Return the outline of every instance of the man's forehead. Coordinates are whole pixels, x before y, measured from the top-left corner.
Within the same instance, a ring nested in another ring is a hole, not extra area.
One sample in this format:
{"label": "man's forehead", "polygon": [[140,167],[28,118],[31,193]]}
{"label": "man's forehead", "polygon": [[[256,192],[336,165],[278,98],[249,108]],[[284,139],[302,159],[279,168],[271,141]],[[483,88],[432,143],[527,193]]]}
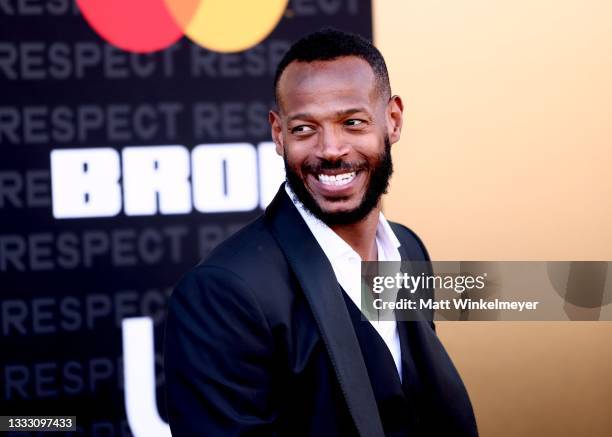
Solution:
{"label": "man's forehead", "polygon": [[295,61],[288,65],[279,80],[277,93],[281,109],[289,110],[296,105],[300,105],[312,100],[335,99],[342,99],[369,100],[373,97],[372,93],[376,88],[376,77],[370,65],[363,59],[353,56],[349,56],[327,61],[315,61],[311,62]]}

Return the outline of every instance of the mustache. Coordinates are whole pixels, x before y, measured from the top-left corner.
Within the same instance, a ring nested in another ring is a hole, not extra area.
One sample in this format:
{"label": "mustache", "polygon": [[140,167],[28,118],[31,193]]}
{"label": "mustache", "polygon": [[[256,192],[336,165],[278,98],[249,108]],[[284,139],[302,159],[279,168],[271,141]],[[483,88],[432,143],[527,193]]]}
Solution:
{"label": "mustache", "polygon": [[324,170],[345,170],[349,172],[352,171],[359,171],[367,168],[367,162],[363,161],[357,162],[353,162],[341,160],[330,161],[328,160],[321,160],[315,163],[306,163],[302,165],[302,171],[305,173],[313,173],[317,174],[322,172]]}

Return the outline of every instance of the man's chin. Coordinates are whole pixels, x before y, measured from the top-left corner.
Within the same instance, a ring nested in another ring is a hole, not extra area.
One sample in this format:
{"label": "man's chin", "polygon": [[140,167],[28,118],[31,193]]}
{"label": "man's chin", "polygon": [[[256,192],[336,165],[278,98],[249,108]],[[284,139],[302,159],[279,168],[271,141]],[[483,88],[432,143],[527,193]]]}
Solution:
{"label": "man's chin", "polygon": [[294,188],[295,183],[289,183],[303,205],[308,212],[329,226],[351,224],[358,222],[363,218],[363,210],[362,206],[364,193],[345,196],[332,196],[324,195],[306,183],[303,183]]}
{"label": "man's chin", "polygon": [[354,214],[357,210],[360,204],[352,205],[353,202],[349,202],[343,201],[333,202],[327,201],[324,203],[317,202],[320,211],[327,216],[333,216],[335,215],[339,216],[343,215]]}
{"label": "man's chin", "polygon": [[329,226],[354,224],[365,218],[363,209],[358,206],[351,207],[347,205],[341,206],[335,205],[327,206],[328,204],[323,204],[317,203],[317,208],[306,208],[309,212]]}

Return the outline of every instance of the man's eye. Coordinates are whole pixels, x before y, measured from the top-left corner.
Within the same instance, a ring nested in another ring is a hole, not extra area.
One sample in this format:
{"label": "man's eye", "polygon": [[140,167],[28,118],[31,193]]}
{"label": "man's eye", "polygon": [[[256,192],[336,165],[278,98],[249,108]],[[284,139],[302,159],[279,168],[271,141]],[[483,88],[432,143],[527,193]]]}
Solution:
{"label": "man's eye", "polygon": [[358,119],[350,119],[345,121],[345,125],[350,126],[359,126],[365,123],[363,122],[365,121]]}
{"label": "man's eye", "polygon": [[291,133],[295,134],[298,133],[306,133],[314,131],[314,130],[311,126],[305,125],[301,125],[291,128]]}

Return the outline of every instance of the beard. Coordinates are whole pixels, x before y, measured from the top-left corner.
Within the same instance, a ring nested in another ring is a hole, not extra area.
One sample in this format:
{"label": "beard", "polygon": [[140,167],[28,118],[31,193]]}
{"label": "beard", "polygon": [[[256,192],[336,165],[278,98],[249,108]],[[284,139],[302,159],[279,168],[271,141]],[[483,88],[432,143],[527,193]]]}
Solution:
{"label": "beard", "polygon": [[319,174],[323,170],[341,169],[349,171],[369,171],[370,176],[367,182],[365,192],[359,205],[351,210],[336,212],[330,212],[323,210],[311,194],[302,178],[288,163],[286,154],[283,156],[286,174],[286,179],[296,196],[309,212],[329,226],[353,224],[363,220],[378,204],[382,195],[387,193],[390,178],[393,172],[393,168],[391,156],[391,146],[388,136],[384,136],[384,151],[379,155],[374,163],[352,163],[340,160],[336,161],[320,160],[316,165],[305,163],[301,168],[302,175],[313,174]]}

